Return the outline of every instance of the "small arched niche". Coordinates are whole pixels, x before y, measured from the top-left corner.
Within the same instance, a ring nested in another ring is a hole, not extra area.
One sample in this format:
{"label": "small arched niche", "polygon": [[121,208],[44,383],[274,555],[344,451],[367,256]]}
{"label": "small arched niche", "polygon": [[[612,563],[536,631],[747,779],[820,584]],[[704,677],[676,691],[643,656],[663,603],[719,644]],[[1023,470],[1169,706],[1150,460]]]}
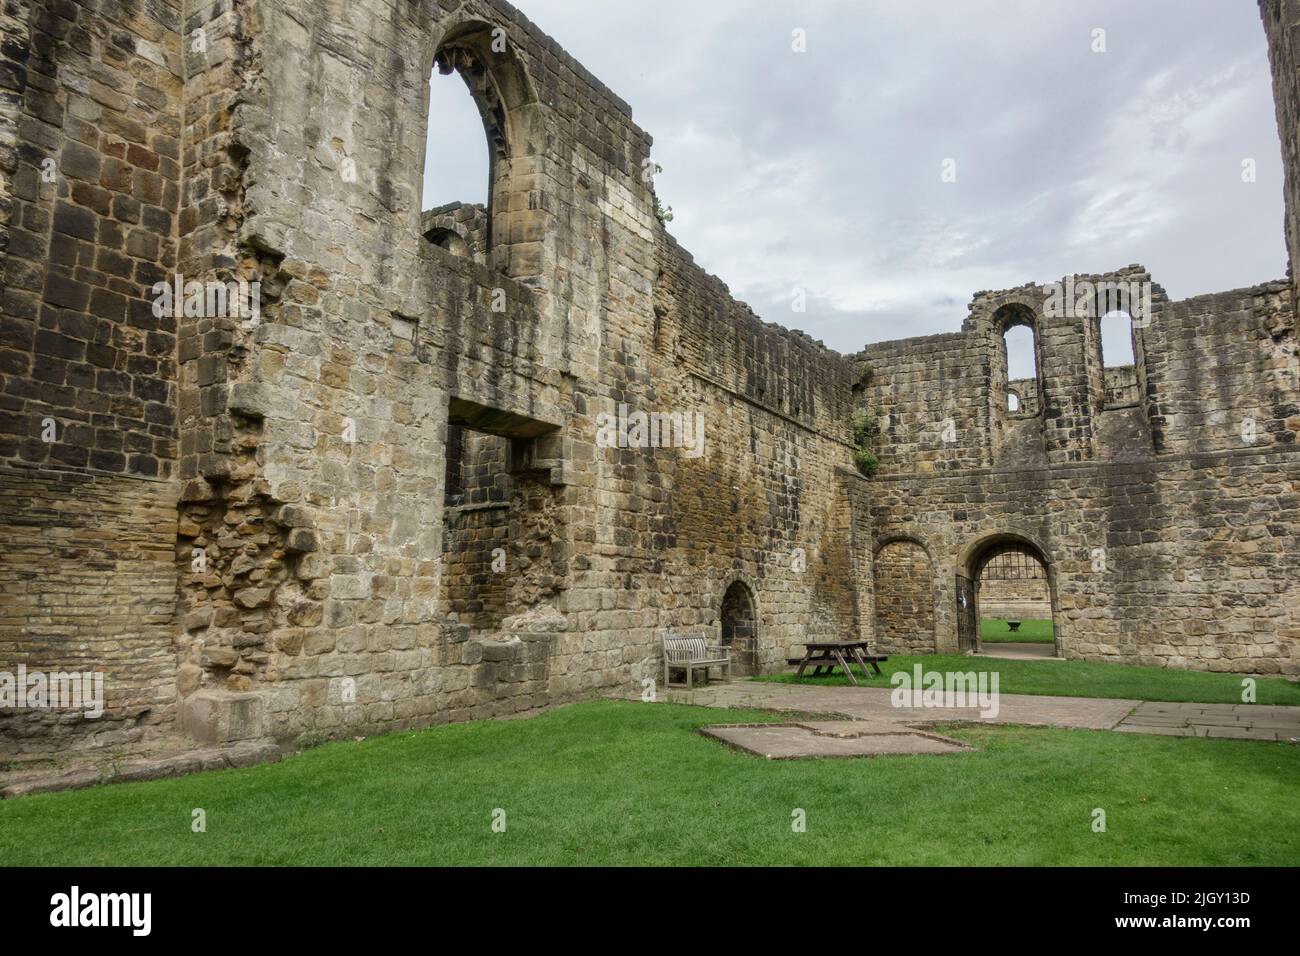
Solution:
{"label": "small arched niche", "polygon": [[446,250],[454,255],[466,257],[471,256],[471,247],[468,241],[456,232],[448,228],[435,226],[425,231],[424,236],[430,243]]}
{"label": "small arched niche", "polygon": [[936,648],[935,582],[933,564],[926,549],[916,540],[897,538],[882,544],[873,558],[873,585],[876,641],[880,650],[896,653],[933,653]]}

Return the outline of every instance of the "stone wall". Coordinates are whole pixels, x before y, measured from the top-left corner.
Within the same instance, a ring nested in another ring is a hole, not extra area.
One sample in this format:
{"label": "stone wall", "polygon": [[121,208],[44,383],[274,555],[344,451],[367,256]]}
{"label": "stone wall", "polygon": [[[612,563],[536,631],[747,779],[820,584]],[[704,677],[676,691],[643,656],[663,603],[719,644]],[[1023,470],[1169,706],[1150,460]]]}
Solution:
{"label": "stone wall", "polygon": [[[188,596],[191,604],[237,608],[238,631],[201,629],[194,641],[233,647],[258,667],[247,682],[205,667],[195,694],[253,693],[265,703],[264,733],[286,739],[308,730],[409,725],[437,719],[536,705],[512,650],[488,653],[439,606],[447,423],[506,434],[563,423],[570,400],[562,394],[563,342],[569,330],[542,291],[569,236],[528,237],[558,211],[560,157],[535,148],[541,139],[511,143],[508,204],[494,222],[501,240],[487,266],[440,249],[422,235],[419,197],[429,74],[440,42],[480,15],[509,31],[515,116],[542,109],[543,93],[521,87],[522,62],[542,62],[546,43],[515,13],[488,5],[452,15],[432,5],[357,3],[341,11],[295,3],[259,3],[256,35],[243,50],[240,93],[231,123],[244,203],[230,203],[232,260],[251,262],[273,289],[255,329],[233,329],[242,348],[223,348],[226,404],[214,403],[213,431],[237,437],[183,471],[196,503],[245,501],[272,533],[242,575],[267,574],[246,602],[240,580]],[[565,532],[565,475],[548,472],[526,506]],[[555,577],[521,570],[536,606],[557,599]],[[309,159],[287,177],[278,158],[286,154]],[[236,5],[237,30],[250,30],[250,9]],[[317,77],[296,97],[282,95],[306,76]],[[276,37],[275,57],[266,56],[266,37]],[[563,111],[577,113],[580,105],[565,99]],[[563,554],[565,541],[545,543]]]}
{"label": "stone wall", "polygon": [[64,751],[96,747],[111,750],[131,748],[168,733],[175,725],[176,707],[173,610],[176,579],[173,548],[176,520],[174,488],[170,483],[59,470],[20,473],[0,469],[0,670],[13,674],[20,663],[30,672],[102,673],[104,715],[89,719],[84,708],[14,710],[0,707],[0,753],[49,756]]}
{"label": "stone wall", "polygon": [[800,642],[809,633],[861,634],[857,610],[870,583],[854,565],[854,501],[843,489],[866,481],[852,472],[849,432],[850,382],[849,364],[805,335],[762,322],[747,307],[731,298],[723,282],[703,272],[669,237],[660,243],[653,337],[646,342],[654,407],[701,409],[708,441],[702,458],[656,456],[657,478],[671,512],[668,563],[671,589],[682,592],[684,606],[670,618],[673,626],[716,622],[721,597],[733,579],[747,582],[758,604],[757,670],[769,672],[803,651]]}
{"label": "stone wall", "polygon": [[[756,602],[755,668],[773,670],[809,628],[853,629],[860,586],[850,566],[851,507],[841,491],[846,467],[847,363],[803,337],[759,322],[677,251],[656,220],[644,165],[649,143],[622,104],[505,4],[469,3],[454,12],[375,2],[350,6],[345,15],[367,25],[351,33],[294,3],[260,4],[263,35],[278,37],[276,57],[263,57],[256,38],[240,47],[242,91],[230,123],[242,178],[226,207],[233,244],[225,260],[257,270],[264,292],[260,324],[221,329],[219,372],[205,372],[206,340],[196,350],[196,406],[212,434],[213,454],[183,461],[185,528],[219,540],[216,574],[183,576],[181,612],[191,624],[184,690],[206,709],[221,695],[255,694],[265,705],[265,733],[286,738],[308,730],[397,725],[517,710],[602,689],[636,689],[657,673],[658,636],[669,625],[702,624],[719,632],[723,591],[735,579],[748,582]],[[488,251],[479,263],[427,242],[418,203],[427,75],[438,50],[446,50],[485,100],[479,106],[500,115]],[[505,508],[444,512],[448,428],[470,429],[507,443]],[[600,447],[598,416],[620,409],[704,416],[704,449]],[[480,41],[495,25],[507,32],[509,53],[498,56]],[[231,563],[218,537],[228,528],[248,541]],[[322,77],[293,99],[276,94],[306,74]],[[289,180],[276,157],[310,157]],[[489,557],[501,545],[505,573],[491,571]],[[331,129],[312,127],[307,117],[331,117]]]}
{"label": "stone wall", "polygon": [[494,631],[509,612],[510,590],[506,569],[511,542],[512,484],[508,470],[508,439],[469,431],[459,426],[448,425],[443,549],[440,603],[449,620],[468,625],[472,632]]}
{"label": "stone wall", "polygon": [[[1029,543],[1043,554],[1055,583],[1057,626],[1063,656],[1277,673],[1300,673],[1297,514],[1298,353],[1288,286],[1278,283],[1173,303],[1158,293],[1150,324],[1135,330],[1144,402],[1138,407],[1108,408],[1093,317],[1047,319],[1031,287],[977,296],[962,334],[911,340],[901,356],[897,342],[870,346],[858,358],[871,383],[862,400],[885,409],[891,423],[880,443],[881,473],[871,487],[874,534],[914,538],[941,559],[934,575],[940,648],[957,649],[957,575],[975,579],[980,544],[1005,537]],[[1027,419],[999,419],[996,325],[988,320],[1009,302],[1024,303],[1037,323],[1043,413]],[[945,444],[935,418],[945,394],[975,392],[951,414],[959,424]],[[965,370],[952,365],[959,356],[969,357]],[[913,456],[927,463],[925,469],[910,467]]]}
{"label": "stone wall", "polygon": [[154,314],[152,285],[170,276],[176,266],[183,113],[180,2],[96,4],[15,0],[0,10],[0,316],[0,617],[0,671],[102,672],[106,711],[96,720],[77,709],[0,710],[0,753],[44,754],[85,747],[116,749],[138,746],[175,725],[174,601],[178,438],[176,320],[172,313]]}
{"label": "stone wall", "polygon": [[1141,386],[1138,379],[1136,367],[1131,364],[1105,368],[1103,373],[1104,397],[1104,404],[1106,408],[1130,407],[1142,403]]}
{"label": "stone wall", "polygon": [[1284,172],[1284,228],[1288,251],[1289,271],[1293,283],[1299,278],[1294,267],[1300,259],[1300,49],[1297,44],[1297,29],[1300,25],[1300,0],[1259,0],[1259,6],[1267,41],[1272,68],[1274,100],[1281,143]]}
{"label": "stone wall", "polygon": [[0,365],[0,466],[22,469],[73,470],[157,478],[170,477],[176,455],[175,318],[154,315],[149,287],[169,274],[175,260],[173,222],[178,203],[181,84],[178,50],[179,3],[158,2],[149,9],[103,10],[75,3],[6,3],[6,41],[0,55],[0,84],[10,93],[0,106],[0,131],[8,128],[19,143],[2,154],[4,263]]}
{"label": "stone wall", "polygon": [[[1151,319],[1135,330],[1132,371],[1105,369],[1095,320],[1047,314],[1039,286],[976,294],[959,332],[873,345],[849,358],[757,317],[671,239],[656,217],[649,141],[627,106],[518,11],[500,0],[150,0],[112,5],[10,0],[0,59],[0,235],[5,283],[0,305],[0,665],[103,667],[110,706],[99,722],[42,712],[0,715],[5,752],[141,745],[179,730],[202,742],[364,732],[516,712],[599,692],[640,693],[659,676],[659,639],[666,629],[699,628],[722,640],[724,594],[751,599],[753,618],[731,628],[749,670],[776,671],[809,635],[874,637],[884,650],[951,650],[957,646],[957,589],[995,542],[1017,541],[1042,553],[1063,653],[1081,658],[1292,674],[1299,664],[1296,336],[1291,286],[1282,282],[1174,303],[1155,285]],[[461,74],[490,139],[489,203],[421,211],[429,77],[434,68]],[[256,308],[153,313],[153,284],[177,272],[187,281],[249,284]],[[1010,415],[1003,332],[1016,324],[1034,327],[1039,374],[1023,411]],[[1288,160],[1294,155],[1293,56],[1277,30],[1294,4],[1265,0]],[[878,475],[857,473],[850,421],[855,408],[879,410]],[[619,441],[630,416],[655,414],[671,424],[656,442]],[[1130,266],[1094,280],[1150,281],[1142,266]]]}

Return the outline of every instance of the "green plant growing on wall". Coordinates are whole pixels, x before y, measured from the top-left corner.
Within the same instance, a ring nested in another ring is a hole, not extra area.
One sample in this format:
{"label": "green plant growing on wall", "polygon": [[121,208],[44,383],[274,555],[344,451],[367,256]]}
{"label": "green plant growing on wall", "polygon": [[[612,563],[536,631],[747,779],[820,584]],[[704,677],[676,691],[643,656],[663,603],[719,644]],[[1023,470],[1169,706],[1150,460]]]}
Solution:
{"label": "green plant growing on wall", "polygon": [[879,467],[879,460],[871,449],[880,433],[879,411],[863,408],[853,410],[852,423],[855,465],[861,473],[869,477],[875,474]]}
{"label": "green plant growing on wall", "polygon": [[[660,222],[665,225],[673,220],[674,216],[673,211],[671,206],[665,207],[657,196],[654,197],[655,207],[655,213]],[[663,167],[657,163],[653,163],[653,171],[656,175],[663,171]]]}

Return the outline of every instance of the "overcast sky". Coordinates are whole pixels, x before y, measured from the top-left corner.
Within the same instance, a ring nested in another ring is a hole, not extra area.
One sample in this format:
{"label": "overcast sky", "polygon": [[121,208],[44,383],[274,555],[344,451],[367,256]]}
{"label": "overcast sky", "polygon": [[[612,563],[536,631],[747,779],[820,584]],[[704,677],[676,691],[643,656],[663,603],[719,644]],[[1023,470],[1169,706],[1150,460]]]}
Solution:
{"label": "overcast sky", "polygon": [[[867,342],[958,330],[973,293],[1143,262],[1174,299],[1237,288],[1284,276],[1282,174],[1265,39],[1254,0],[783,0],[519,0],[519,9],[632,106],[635,121],[654,137],[658,195],[676,214],[668,230],[764,319],[802,329],[841,352],[854,352]],[[486,146],[478,117],[459,78],[434,75],[425,204],[486,198]],[[791,309],[795,288],[807,290],[807,312]],[[941,178],[945,159],[955,160],[956,183]],[[1245,159],[1255,160],[1255,183],[1242,182]],[[804,30],[806,53],[792,51],[794,30]],[[1093,52],[1098,28],[1105,31],[1105,52]]]}

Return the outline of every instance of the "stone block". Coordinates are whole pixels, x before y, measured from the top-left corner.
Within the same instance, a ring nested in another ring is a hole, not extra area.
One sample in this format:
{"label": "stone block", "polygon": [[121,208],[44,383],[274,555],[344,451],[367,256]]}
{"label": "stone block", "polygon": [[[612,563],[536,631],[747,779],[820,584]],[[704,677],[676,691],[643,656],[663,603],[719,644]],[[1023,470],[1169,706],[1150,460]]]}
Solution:
{"label": "stone block", "polygon": [[254,692],[240,693],[216,690],[200,690],[190,695],[182,704],[182,728],[191,739],[203,744],[224,744],[239,741],[252,741],[264,737],[265,707],[263,696]]}

